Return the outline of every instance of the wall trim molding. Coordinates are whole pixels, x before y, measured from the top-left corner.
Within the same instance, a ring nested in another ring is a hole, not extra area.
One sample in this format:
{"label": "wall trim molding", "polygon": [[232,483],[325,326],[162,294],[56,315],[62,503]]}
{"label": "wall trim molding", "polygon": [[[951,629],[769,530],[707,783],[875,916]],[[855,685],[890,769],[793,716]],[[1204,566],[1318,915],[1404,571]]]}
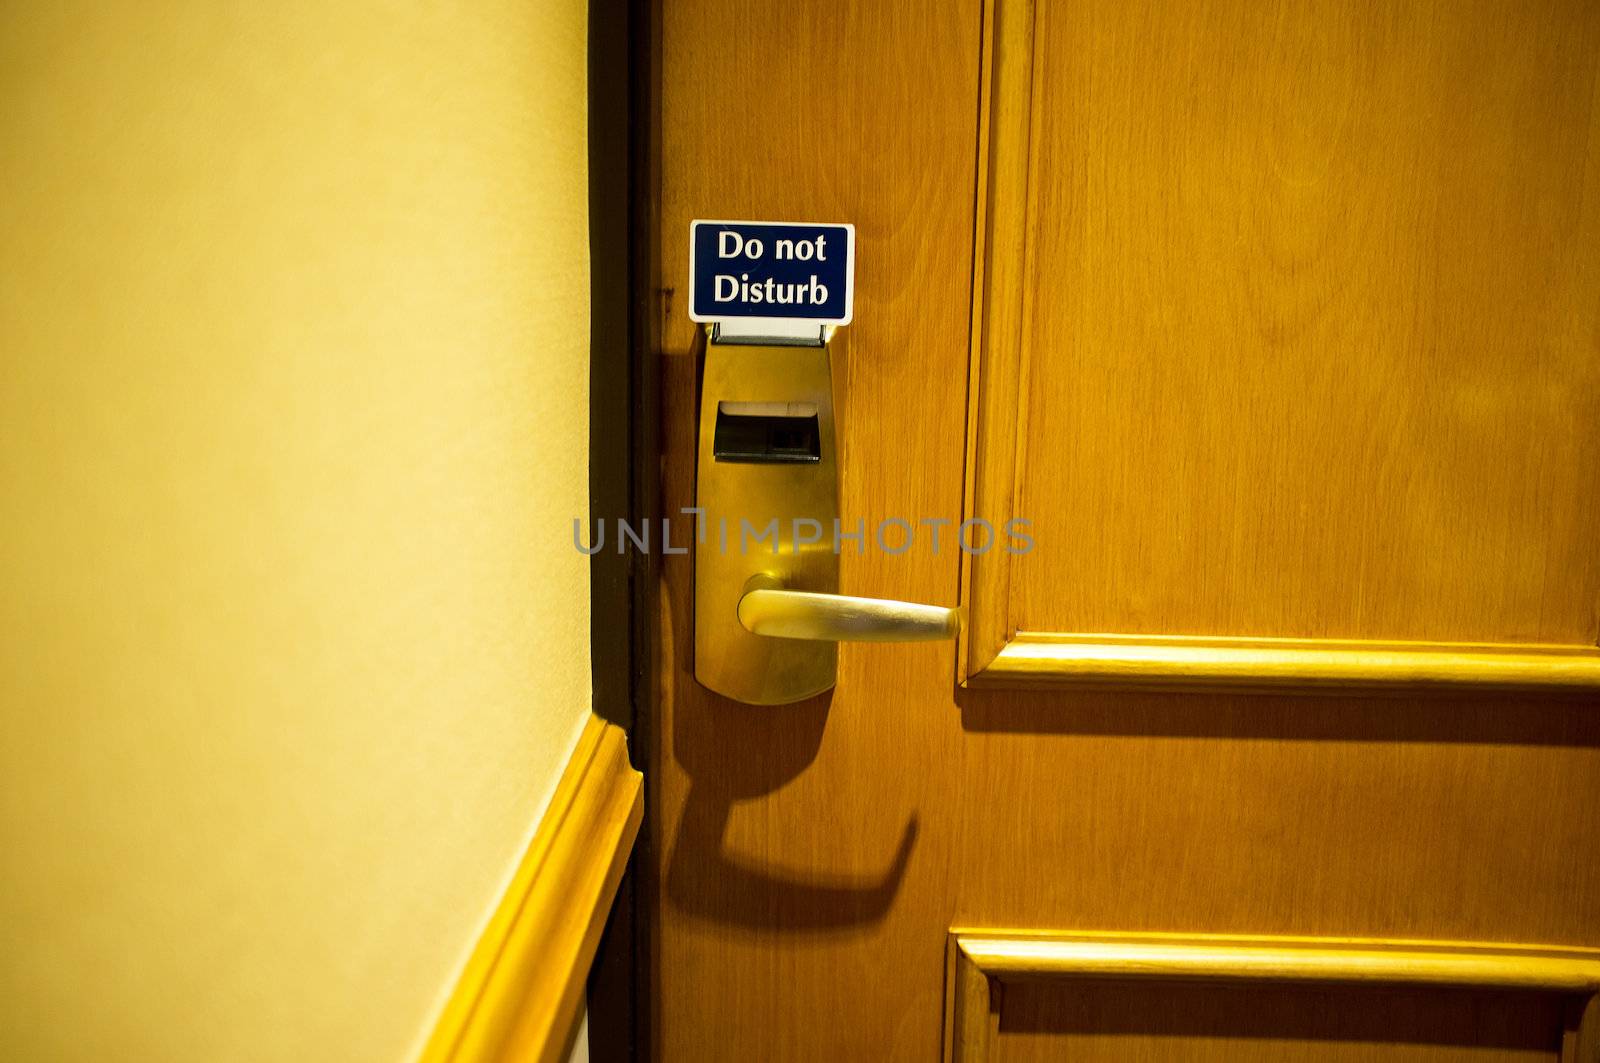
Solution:
{"label": "wall trim molding", "polygon": [[947,1063],[971,1063],[989,1058],[998,1032],[1001,997],[1005,981],[1051,979],[1108,979],[1340,985],[1401,985],[1542,991],[1571,997],[1561,1043],[1561,1063],[1600,1062],[1600,949],[1472,942],[1142,933],[1112,934],[1042,931],[954,929],[948,934],[944,1052]]}
{"label": "wall trim molding", "polygon": [[641,822],[643,807],[642,775],[629,764],[626,735],[622,728],[591,714],[563,773],[554,795],[511,882],[479,940],[420,1057],[422,1063],[478,1063],[509,1058],[549,1061],[564,1059],[577,1022],[589,968]]}

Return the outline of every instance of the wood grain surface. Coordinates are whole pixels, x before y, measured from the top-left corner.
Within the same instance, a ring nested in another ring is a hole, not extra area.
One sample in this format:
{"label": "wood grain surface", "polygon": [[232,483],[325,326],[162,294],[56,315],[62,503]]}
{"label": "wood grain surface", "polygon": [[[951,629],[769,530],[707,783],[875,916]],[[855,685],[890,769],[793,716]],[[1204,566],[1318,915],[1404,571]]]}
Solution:
{"label": "wood grain surface", "polygon": [[1600,156],[1600,7],[1586,0],[1560,2],[1339,0],[1297,5],[1224,0],[1193,5],[1115,0],[1045,3],[1037,8],[1024,338],[1023,428],[1017,502],[1042,544],[1013,585],[1011,627],[1023,630],[1595,645],[1600,635]]}
{"label": "wood grain surface", "polygon": [[1302,987],[1140,986],[1118,983],[1063,987],[1038,982],[1010,987],[992,1058],[1000,1063],[1040,1063],[1063,1060],[1081,1063],[1260,1063],[1289,1060],[1306,1063],[1455,1063],[1467,1057],[1475,1063],[1555,1063],[1559,1059],[1562,1001],[1549,995],[1479,991],[1392,989],[1310,989]]}
{"label": "wood grain surface", "polygon": [[[1037,28],[1056,42],[1029,83],[1050,100],[1037,119],[1054,161],[1029,153],[1052,187],[1037,190],[1054,266],[1036,268],[1023,493],[1041,543],[1010,590],[1036,630],[1108,630],[1446,639],[1594,641],[1595,612],[1593,431],[1596,291],[1593,226],[1594,8],[1561,3],[1428,5],[1388,14],[1361,7],[1135,5],[1119,11],[1043,2]],[[947,931],[954,926],[1600,944],[1600,704],[1488,692],[1454,697],[959,689],[954,645],[842,645],[836,690],[796,706],[753,708],[713,696],[692,681],[692,575],[687,558],[662,557],[661,700],[651,753],[651,1054],[660,1060],[930,1060],[942,1051]],[[665,508],[693,505],[697,379],[686,301],[688,221],[696,217],[855,222],[859,241],[855,321],[835,341],[842,513],[869,521],[964,516],[974,274],[979,265],[985,32],[1007,32],[982,3],[685,0],[662,6],[661,175],[658,204]],[[963,592],[961,555],[845,551],[841,592],[954,605]],[[1301,1010],[1290,1041],[1383,1050],[1408,1043],[1461,1047],[1455,999],[1424,995],[1391,1006],[1418,1042],[1339,1042],[1327,1025],[1361,1028],[1361,1007]],[[1229,1006],[1199,994],[1162,1004],[1167,1028],[1228,1029]],[[1506,1012],[1510,1058],[1548,1015],[1537,1006]],[[1254,354],[1232,364],[1222,339],[1231,329]],[[1419,93],[1409,117],[1390,110],[1400,89]],[[1071,239],[1103,238],[1087,267]]]}

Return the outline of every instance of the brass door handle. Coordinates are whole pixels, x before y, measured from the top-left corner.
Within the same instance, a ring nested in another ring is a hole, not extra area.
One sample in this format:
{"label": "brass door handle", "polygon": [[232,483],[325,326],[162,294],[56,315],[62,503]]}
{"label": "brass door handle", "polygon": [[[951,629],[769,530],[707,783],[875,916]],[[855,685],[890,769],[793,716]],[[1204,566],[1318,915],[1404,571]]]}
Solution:
{"label": "brass door handle", "polygon": [[961,610],[893,600],[786,589],[772,576],[758,575],[747,581],[737,607],[738,620],[747,631],[769,637],[825,641],[892,642],[933,641],[954,638],[961,629]]}

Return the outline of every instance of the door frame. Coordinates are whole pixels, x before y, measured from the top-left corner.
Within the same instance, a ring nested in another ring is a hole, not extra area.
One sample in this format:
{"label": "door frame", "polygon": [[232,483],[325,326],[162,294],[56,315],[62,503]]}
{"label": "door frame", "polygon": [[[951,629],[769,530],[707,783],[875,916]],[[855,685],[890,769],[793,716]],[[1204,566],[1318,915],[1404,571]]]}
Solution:
{"label": "door frame", "polygon": [[[657,360],[659,324],[656,210],[659,168],[657,107],[660,44],[658,4],[652,0],[590,0],[588,54],[590,285],[590,518],[640,527],[660,521],[660,392]],[[650,1058],[651,970],[647,905],[640,894],[641,878],[652,864],[653,779],[648,769],[658,689],[656,667],[658,563],[650,551],[597,551],[591,557],[591,652],[594,713],[627,729],[630,763],[645,775],[645,816],[588,979],[589,1058],[607,1063]]]}

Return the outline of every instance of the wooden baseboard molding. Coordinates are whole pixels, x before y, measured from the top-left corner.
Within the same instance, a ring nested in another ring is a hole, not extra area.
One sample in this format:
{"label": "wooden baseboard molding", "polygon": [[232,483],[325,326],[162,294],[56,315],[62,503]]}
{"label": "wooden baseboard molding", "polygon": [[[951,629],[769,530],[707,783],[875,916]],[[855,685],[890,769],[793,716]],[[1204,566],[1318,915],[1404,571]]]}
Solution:
{"label": "wooden baseboard molding", "polygon": [[564,1058],[579,1015],[587,974],[643,815],[642,776],[630,766],[623,729],[591,715],[526,855],[473,953],[422,1054],[421,1063],[486,1063],[503,1059],[553,1061]]}

